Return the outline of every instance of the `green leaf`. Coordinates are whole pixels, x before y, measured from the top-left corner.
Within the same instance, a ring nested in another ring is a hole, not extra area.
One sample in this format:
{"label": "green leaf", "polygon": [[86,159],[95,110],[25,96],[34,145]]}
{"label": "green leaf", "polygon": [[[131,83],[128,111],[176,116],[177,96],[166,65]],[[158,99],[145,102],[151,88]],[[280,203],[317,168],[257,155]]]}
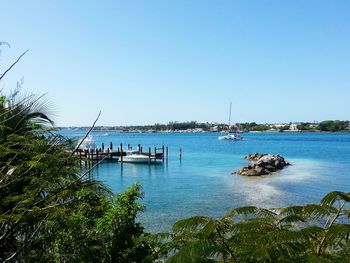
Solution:
{"label": "green leaf", "polygon": [[341,192],[337,191],[336,191],[328,193],[326,196],[325,195],[321,201],[321,203],[322,205],[331,206],[338,200],[342,200],[345,202],[350,202],[350,193]]}
{"label": "green leaf", "polygon": [[177,221],[173,226],[172,231],[175,233],[180,233],[186,231],[193,231],[197,230],[202,227],[210,221],[211,219],[207,217],[203,216],[196,216]]}

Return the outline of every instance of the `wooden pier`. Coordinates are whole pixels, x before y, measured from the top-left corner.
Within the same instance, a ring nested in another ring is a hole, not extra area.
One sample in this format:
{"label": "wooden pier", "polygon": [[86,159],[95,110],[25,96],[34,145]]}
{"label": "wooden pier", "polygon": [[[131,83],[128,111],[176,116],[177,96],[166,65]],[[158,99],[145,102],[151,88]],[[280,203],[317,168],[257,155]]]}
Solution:
{"label": "wooden pier", "polygon": [[130,154],[138,154],[143,155],[148,157],[148,165],[158,163],[159,159],[163,163],[168,161],[168,147],[163,146],[158,148],[157,147],[151,148],[149,147],[145,152],[143,147],[139,143],[136,150],[133,151],[129,143],[125,149],[121,143],[116,149],[113,148],[113,144],[114,143],[110,142],[109,146],[110,147],[106,148],[103,142],[100,148],[90,149],[77,149],[74,153],[74,155],[79,157],[80,165],[85,165],[86,168],[90,168],[94,166],[94,165],[98,167],[103,161],[108,160],[114,160],[118,162],[123,163],[124,157]]}

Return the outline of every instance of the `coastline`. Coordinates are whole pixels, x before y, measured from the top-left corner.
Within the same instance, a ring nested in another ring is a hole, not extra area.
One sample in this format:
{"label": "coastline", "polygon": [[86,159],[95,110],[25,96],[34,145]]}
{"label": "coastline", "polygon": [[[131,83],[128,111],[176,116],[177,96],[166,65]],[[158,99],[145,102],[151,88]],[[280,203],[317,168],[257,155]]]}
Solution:
{"label": "coastline", "polygon": [[[108,133],[127,134],[152,133],[211,133],[215,134],[228,133],[225,131],[208,131],[192,129],[182,130],[167,130],[163,131],[151,130],[126,130],[122,131],[113,129],[93,129],[94,132]],[[334,131],[309,130],[272,130],[260,131],[256,131],[252,130],[254,131],[241,131],[237,133],[350,133],[350,130]],[[58,130],[82,131],[86,131],[90,129],[86,127],[79,127],[74,128],[66,127],[59,127]]]}

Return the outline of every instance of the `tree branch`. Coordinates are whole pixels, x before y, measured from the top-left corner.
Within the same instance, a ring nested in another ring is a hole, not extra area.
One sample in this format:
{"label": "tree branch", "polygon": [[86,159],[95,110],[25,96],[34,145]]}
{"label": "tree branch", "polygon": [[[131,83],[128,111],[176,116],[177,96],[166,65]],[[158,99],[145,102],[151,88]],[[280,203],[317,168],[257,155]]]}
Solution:
{"label": "tree branch", "polygon": [[26,50],[25,52],[21,54],[15,62],[6,70],[5,71],[0,77],[0,80],[2,80],[2,79],[13,67],[14,66],[19,62],[19,60],[30,50]]}
{"label": "tree branch", "polygon": [[98,115],[93,124],[85,135],[84,137],[79,143],[73,151],[70,156],[71,157],[73,156],[76,151],[77,151],[84,141],[88,136],[95,126],[95,125],[99,118],[101,114],[101,110]]}

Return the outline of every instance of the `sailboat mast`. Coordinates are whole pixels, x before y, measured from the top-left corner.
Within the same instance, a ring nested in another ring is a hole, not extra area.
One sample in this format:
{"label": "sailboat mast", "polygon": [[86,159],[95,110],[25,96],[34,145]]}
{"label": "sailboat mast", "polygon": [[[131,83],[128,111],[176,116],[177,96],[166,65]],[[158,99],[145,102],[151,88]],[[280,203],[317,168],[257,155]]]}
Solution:
{"label": "sailboat mast", "polygon": [[229,116],[229,122],[228,129],[228,133],[230,131],[231,121],[231,114],[232,102],[230,102]]}

